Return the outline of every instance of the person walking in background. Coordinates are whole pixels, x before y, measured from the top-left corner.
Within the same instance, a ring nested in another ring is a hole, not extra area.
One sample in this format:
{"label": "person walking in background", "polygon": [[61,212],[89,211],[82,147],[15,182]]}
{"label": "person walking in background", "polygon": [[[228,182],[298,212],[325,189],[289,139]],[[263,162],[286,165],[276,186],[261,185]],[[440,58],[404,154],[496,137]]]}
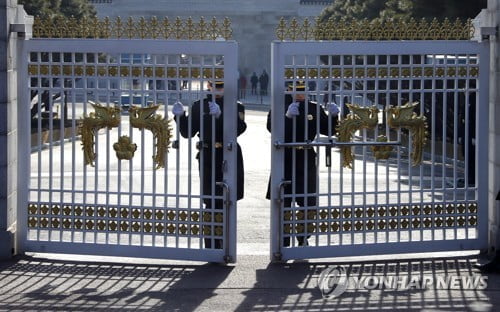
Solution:
{"label": "person walking in background", "polygon": [[259,79],[256,74],[254,71],[250,79],[251,85],[251,94],[254,95],[254,94],[257,95],[257,85],[259,81]]}
{"label": "person walking in background", "polygon": [[268,87],[269,77],[265,69],[264,69],[262,74],[261,74],[259,78],[260,90],[260,94],[263,95],[267,95],[267,91]]}
{"label": "person walking in background", "polygon": [[[214,86],[209,82],[208,87],[210,91],[216,91],[215,100],[210,93],[204,100],[195,101],[189,110],[189,114],[186,115],[183,104],[178,101],[173,105],[172,110],[176,122],[181,135],[187,139],[196,135],[201,139],[197,144],[198,153],[196,157],[199,163],[200,181],[202,184],[202,192],[205,209],[223,209],[223,199],[213,199],[214,196],[223,196],[223,188],[215,183],[223,181],[223,147],[229,142],[223,142],[224,126],[224,118],[233,118],[224,114],[224,96],[223,98],[224,84],[222,81],[217,81]],[[241,147],[237,143],[237,200],[242,199],[244,192],[244,171]],[[248,128],[244,119],[245,111],[244,107],[241,102],[237,102],[238,110],[238,114],[233,117],[237,118],[237,137]],[[222,239],[213,239],[214,245],[213,247],[211,238],[204,238],[205,248],[209,248],[222,249]],[[235,105],[232,103],[226,103],[226,105]],[[211,191],[214,186],[215,194]]]}
{"label": "person walking in background", "polygon": [[259,78],[260,90],[260,95],[267,95],[267,86],[269,83],[269,75],[267,74],[265,68],[264,70],[260,76]]}

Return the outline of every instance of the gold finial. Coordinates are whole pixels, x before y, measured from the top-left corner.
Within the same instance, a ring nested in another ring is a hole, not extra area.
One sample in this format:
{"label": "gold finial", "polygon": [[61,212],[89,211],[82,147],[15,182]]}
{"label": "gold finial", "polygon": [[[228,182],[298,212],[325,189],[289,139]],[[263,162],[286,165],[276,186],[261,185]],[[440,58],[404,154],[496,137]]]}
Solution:
{"label": "gold finial", "polygon": [[109,39],[111,36],[112,31],[111,26],[111,22],[109,18],[110,17],[105,17],[103,21],[101,23],[101,34],[102,38],[107,39]]}
{"label": "gold finial", "polygon": [[193,40],[195,36],[195,26],[191,17],[189,17],[186,22],[185,28],[185,32],[188,40]]}
{"label": "gold finial", "polygon": [[182,39],[183,37],[183,32],[184,34],[182,19],[181,21],[180,17],[177,17],[175,21],[173,26],[173,30],[174,38],[178,40]]}
{"label": "gold finial", "polygon": [[144,39],[148,37],[148,34],[150,30],[149,26],[144,17],[141,17],[137,26],[137,35],[140,39]]}
{"label": "gold finial", "polygon": [[134,21],[132,17],[129,17],[127,20],[125,27],[125,34],[128,39],[131,39],[135,37],[136,31],[135,25]]}
{"label": "gold finial", "polygon": [[214,40],[217,39],[219,31],[219,28],[217,20],[215,17],[213,17],[210,23],[209,28],[209,33],[210,39]]}
{"label": "gold finial", "polygon": [[301,32],[299,23],[298,23],[296,18],[292,18],[291,22],[288,28],[289,38],[293,41],[299,40]]}
{"label": "gold finial", "polygon": [[281,41],[284,41],[286,38],[286,23],[284,18],[282,17],[280,20],[277,28],[276,31],[277,38]]}
{"label": "gold finial", "polygon": [[303,22],[302,28],[303,30],[303,39],[307,41],[308,40],[312,37],[314,37],[311,30],[311,23],[308,21],[310,20],[306,18]]}
{"label": "gold finial", "polygon": [[198,23],[196,32],[198,33],[199,37],[199,39],[204,40],[205,40],[208,38],[207,29],[208,24],[205,21],[204,17],[201,17],[199,23]]}
{"label": "gold finial", "polygon": [[229,19],[230,18],[225,17],[223,21],[222,29],[221,33],[223,38],[227,40],[230,40],[232,36],[232,32],[231,23]]}
{"label": "gold finial", "polygon": [[168,18],[166,16],[162,21],[162,25],[161,32],[162,36],[164,39],[168,39],[170,36],[172,30],[170,22]]}

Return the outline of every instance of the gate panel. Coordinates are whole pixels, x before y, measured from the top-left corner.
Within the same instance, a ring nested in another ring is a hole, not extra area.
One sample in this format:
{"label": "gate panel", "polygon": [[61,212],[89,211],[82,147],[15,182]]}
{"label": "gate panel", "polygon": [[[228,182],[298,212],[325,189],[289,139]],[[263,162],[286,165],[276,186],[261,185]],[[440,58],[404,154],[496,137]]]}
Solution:
{"label": "gate panel", "polygon": [[[228,41],[97,40],[40,40],[26,42],[23,66],[25,92],[22,103],[32,103],[20,109],[26,114],[22,123],[31,128],[31,138],[24,139],[29,178],[26,207],[19,219],[28,221],[21,228],[23,251],[201,260],[223,262],[236,261],[236,191],[231,188],[236,185],[236,149],[231,148],[236,142],[236,122],[238,114],[235,105],[225,105],[222,116],[236,116],[223,119],[225,131],[221,148],[224,162],[223,183],[213,187],[209,195],[200,191],[204,182],[200,180],[196,155],[200,146],[196,137],[182,138],[168,108],[179,100],[188,112],[195,101],[215,96],[217,91],[207,91],[207,82],[223,81],[225,85],[223,95],[227,103],[236,103],[237,43]],[[203,201],[224,202],[223,207],[204,209]],[[218,166],[212,161],[210,166],[199,169],[215,172]],[[216,242],[221,242],[221,249],[215,249]]]}
{"label": "gate panel", "polygon": [[[489,52],[486,44],[466,41],[378,41],[342,42],[274,42],[272,46],[272,108],[268,122],[272,123],[271,226],[271,250],[273,259],[289,259],[460,250],[474,250],[487,248],[487,125]],[[300,115],[291,118],[285,117],[289,104],[305,92],[307,104],[299,104]],[[335,129],[335,118],[328,108],[333,101],[340,107],[339,124]],[[305,83],[305,91],[296,87]]]}

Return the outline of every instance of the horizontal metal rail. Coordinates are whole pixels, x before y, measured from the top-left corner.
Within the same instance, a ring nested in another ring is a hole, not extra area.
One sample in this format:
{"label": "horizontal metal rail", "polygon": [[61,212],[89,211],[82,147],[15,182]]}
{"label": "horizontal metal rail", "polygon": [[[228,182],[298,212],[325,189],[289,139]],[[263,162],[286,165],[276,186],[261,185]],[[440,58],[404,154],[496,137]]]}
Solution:
{"label": "horizontal metal rail", "polygon": [[274,142],[274,146],[278,149],[282,147],[287,148],[308,148],[325,146],[326,147],[331,147],[354,146],[392,146],[401,145],[400,141],[376,142],[375,141],[371,142],[339,142],[335,140],[314,140],[316,141],[302,142],[290,142],[286,143],[279,141]]}

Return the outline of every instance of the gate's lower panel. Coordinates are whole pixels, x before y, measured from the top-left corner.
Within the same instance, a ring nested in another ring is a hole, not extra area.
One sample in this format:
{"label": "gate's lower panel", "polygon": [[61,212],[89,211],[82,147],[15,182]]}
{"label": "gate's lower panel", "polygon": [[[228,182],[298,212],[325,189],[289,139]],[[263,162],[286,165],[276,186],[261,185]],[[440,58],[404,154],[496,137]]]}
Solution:
{"label": "gate's lower panel", "polygon": [[224,209],[188,209],[111,206],[80,204],[68,204],[30,203],[28,209],[28,228],[27,245],[31,251],[62,253],[75,253],[97,255],[139,257],[162,257],[212,261],[221,261],[223,255],[222,248],[225,242],[224,223]]}

